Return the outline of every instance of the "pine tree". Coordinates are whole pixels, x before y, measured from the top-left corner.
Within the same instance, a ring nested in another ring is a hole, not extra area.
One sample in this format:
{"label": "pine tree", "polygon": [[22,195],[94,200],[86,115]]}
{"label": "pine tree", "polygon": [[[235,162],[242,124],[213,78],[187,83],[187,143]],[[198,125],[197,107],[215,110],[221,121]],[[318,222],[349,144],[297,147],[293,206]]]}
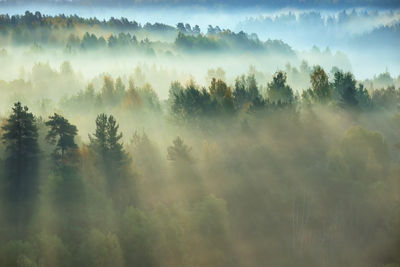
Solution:
{"label": "pine tree", "polygon": [[50,187],[51,197],[50,201],[54,209],[53,211],[56,216],[56,222],[59,230],[58,235],[70,243],[77,243],[81,242],[82,233],[87,222],[87,218],[85,184],[78,164],[80,156],[74,139],[78,132],[77,127],[69,123],[69,121],[59,114],[56,113],[44,124],[50,128],[45,138],[48,142],[55,145],[53,155],[54,163],[52,176],[50,176]]}
{"label": "pine tree", "polygon": [[23,107],[20,102],[14,103],[13,111],[2,127],[3,132],[2,141],[6,145],[5,174],[4,186],[6,199],[11,204],[15,204],[10,212],[15,223],[22,223],[30,218],[38,190],[38,170],[39,158],[38,131],[34,115],[28,111],[28,107]]}
{"label": "pine tree", "polygon": [[64,158],[65,153],[71,149],[78,148],[74,141],[74,137],[76,136],[78,131],[76,127],[68,122],[69,121],[62,116],[56,113],[48,118],[50,119],[45,124],[50,127],[50,129],[47,134],[46,139],[48,141],[52,144],[55,144],[56,146],[54,153],[57,157],[61,157],[61,162]]}
{"label": "pine tree", "polygon": [[94,151],[100,156],[103,161],[105,160],[108,148],[107,143],[107,115],[103,113],[103,114],[98,115],[96,119],[96,128],[95,132],[93,136],[89,135],[90,143],[91,146],[93,151]]}
{"label": "pine tree", "polygon": [[123,187],[126,182],[129,175],[128,166],[129,160],[128,156],[124,150],[123,145],[121,141],[122,137],[122,133],[119,132],[119,126],[112,115],[108,116],[105,114],[99,114],[96,120],[96,130],[93,136],[89,136],[90,140],[90,146],[95,154],[99,165],[106,177],[109,192],[113,195],[119,190],[116,189]]}
{"label": "pine tree", "polygon": [[122,135],[123,134],[118,132],[119,128],[119,126],[114,118],[111,114],[108,118],[107,126],[106,130],[108,147],[108,152],[109,156],[113,159],[113,161],[120,163],[123,163],[126,158],[126,154],[123,148],[123,146],[121,142]]}

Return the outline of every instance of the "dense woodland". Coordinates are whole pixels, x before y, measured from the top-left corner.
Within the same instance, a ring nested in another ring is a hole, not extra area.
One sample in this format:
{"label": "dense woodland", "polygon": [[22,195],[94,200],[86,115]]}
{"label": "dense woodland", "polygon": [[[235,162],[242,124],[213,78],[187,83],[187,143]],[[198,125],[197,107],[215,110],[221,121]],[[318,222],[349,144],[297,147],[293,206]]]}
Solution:
{"label": "dense woodland", "polygon": [[[163,41],[164,50],[170,53],[175,50],[186,52],[216,52],[246,50],[257,52],[279,53],[293,55],[294,53],[290,46],[279,40],[269,40],[265,42],[259,40],[256,34],[247,34],[243,32],[235,33],[228,29],[221,30],[218,26],[214,27],[209,25],[206,34],[202,33],[199,25],[192,26],[187,23],[178,23],[175,27],[160,23],[141,25],[135,21],[131,21],[125,18],[111,18],[107,20],[99,20],[95,18],[86,19],[76,15],[66,16],[62,14],[57,16],[47,16],[37,12],[33,13],[26,11],[24,15],[10,15],[6,14],[0,15],[0,40],[1,44],[26,45],[33,44],[35,49],[41,49],[42,46],[65,47],[66,52],[72,53],[82,50],[105,49],[125,49],[154,54],[154,50],[160,45],[159,41]],[[140,42],[137,37],[140,36]]]}
{"label": "dense woodland", "polygon": [[[196,26],[178,22],[177,27],[159,23],[142,25],[124,18],[103,20],[73,16],[49,16],[27,11],[24,15],[0,15],[0,170],[0,266],[90,266],[103,267],[142,266],[352,266],[400,267],[400,78],[387,70],[368,79],[357,79],[349,69],[335,64],[350,65],[345,55],[313,47],[308,62],[282,40],[260,40],[257,35],[209,26],[206,33]],[[344,13],[335,21],[333,17],[325,24],[333,27],[361,16],[355,13]],[[296,18],[301,23],[320,21],[321,15],[311,12]],[[294,19],[290,14],[273,21],[260,17],[265,23]],[[145,63],[133,60],[140,55]]]}
{"label": "dense woodland", "polygon": [[[326,266],[397,266],[400,262],[399,200],[400,186],[400,89],[391,86],[369,92],[349,73],[335,72],[332,82],[322,67],[315,66],[309,78],[311,87],[299,95],[287,84],[285,71],[277,71],[262,93],[253,74],[239,76],[233,85],[228,85],[222,80],[213,78],[207,88],[201,88],[192,81],[185,85],[175,82],[171,84],[169,97],[164,103],[150,87],[137,87],[133,78],[128,84],[105,75],[101,91],[95,91],[91,85],[81,93],[64,100],[62,108],[46,117],[36,115],[20,102],[14,104],[2,122],[1,171],[1,219],[0,266]],[[84,117],[97,114],[91,123],[94,129],[87,138],[79,135],[79,128],[69,121],[76,116]],[[133,123],[135,115],[157,126],[149,131],[140,129],[123,133],[118,125]],[[153,138],[161,132],[167,140]]]}

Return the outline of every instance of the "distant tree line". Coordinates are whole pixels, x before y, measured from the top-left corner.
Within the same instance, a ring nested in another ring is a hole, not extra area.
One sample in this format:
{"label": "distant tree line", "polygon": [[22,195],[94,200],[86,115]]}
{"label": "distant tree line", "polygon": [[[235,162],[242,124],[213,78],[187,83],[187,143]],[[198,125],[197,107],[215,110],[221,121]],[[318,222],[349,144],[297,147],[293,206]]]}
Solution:
{"label": "distant tree line", "polygon": [[[155,42],[147,38],[139,41],[137,36],[144,33],[162,36],[173,36],[175,48],[193,52],[238,50],[243,51],[253,51],[294,55],[292,48],[281,40],[268,40],[264,42],[259,40],[256,34],[247,34],[242,31],[235,33],[228,29],[222,30],[217,26],[209,26],[205,34],[201,33],[201,28],[197,25],[193,26],[179,22],[176,27],[158,23],[141,25],[134,21],[130,21],[125,18],[117,19],[112,17],[108,20],[99,20],[95,18],[85,18],[74,15],[67,16],[63,15],[51,16],[43,15],[39,12],[32,13],[27,10],[24,15],[10,15],[6,14],[0,15],[0,42],[6,43],[10,42],[16,45],[32,45],[32,51],[41,51],[41,46],[48,45],[64,46],[67,52],[72,52],[78,49],[87,50],[104,48],[121,49],[135,49],[148,54],[154,54],[154,48]],[[99,29],[102,33],[93,33],[94,28]],[[80,32],[85,32],[82,36]]]}
{"label": "distant tree line", "polygon": [[109,76],[104,76],[103,85],[97,93],[92,84],[77,94],[64,99],[60,102],[62,107],[73,112],[77,110],[101,110],[105,108],[109,110],[118,109],[137,111],[146,111],[160,113],[166,110],[174,117],[181,121],[190,121],[196,118],[232,117],[244,113],[248,114],[267,113],[280,109],[290,110],[296,112],[300,109],[315,106],[325,106],[357,112],[367,112],[377,110],[396,110],[400,103],[400,91],[393,86],[379,89],[367,90],[361,82],[357,82],[350,72],[337,71],[333,75],[333,79],[329,79],[328,75],[321,66],[315,66],[310,72],[310,81],[311,87],[305,90],[300,94],[296,92],[288,85],[286,72],[280,70],[274,74],[271,81],[265,86],[260,85],[253,74],[238,76],[233,85],[229,85],[220,78],[212,78],[208,87],[199,87],[193,80],[184,86],[179,82],[173,82],[170,86],[168,99],[165,104],[160,101],[157,95],[148,83],[141,87],[136,86],[134,80],[130,79],[127,86],[119,76],[115,81]]}
{"label": "distant tree line", "polygon": [[260,52],[290,56],[296,55],[289,45],[279,40],[268,40],[264,42],[259,40],[256,34],[247,34],[242,31],[236,33],[229,30],[211,30],[210,27],[208,32],[206,35],[200,34],[192,35],[194,34],[185,34],[184,32],[180,31],[175,41],[176,46],[186,51],[194,52],[198,51],[199,52],[217,51],[221,53],[227,51],[245,51]]}
{"label": "distant tree line", "polygon": [[273,77],[272,81],[267,84],[266,88],[262,88],[256,81],[254,75],[242,76],[237,78],[233,87],[228,86],[224,81],[213,79],[209,88],[200,89],[193,82],[185,87],[176,82],[170,86],[170,100],[172,113],[176,116],[190,120],[194,117],[210,117],[243,112],[273,111],[282,108],[289,108],[294,111],[302,106],[319,105],[326,105],[354,111],[370,111],[374,109],[398,109],[400,102],[400,91],[394,87],[368,92],[362,84],[357,82],[351,73],[339,71],[334,74],[334,78],[331,83],[328,76],[320,66],[316,66],[310,76],[311,88],[303,91],[301,95],[295,94],[287,82],[286,72],[278,71]]}

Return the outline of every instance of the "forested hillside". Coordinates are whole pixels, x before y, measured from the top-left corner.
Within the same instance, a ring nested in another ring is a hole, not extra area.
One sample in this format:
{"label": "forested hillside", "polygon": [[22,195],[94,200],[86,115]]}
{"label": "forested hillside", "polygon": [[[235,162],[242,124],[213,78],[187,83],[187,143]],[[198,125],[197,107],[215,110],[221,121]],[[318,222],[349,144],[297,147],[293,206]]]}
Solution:
{"label": "forested hillside", "polygon": [[[400,134],[400,89],[389,87],[369,92],[349,73],[335,72],[332,83],[322,67],[315,66],[309,78],[311,86],[299,96],[287,84],[285,71],[276,72],[263,92],[253,74],[238,76],[234,84],[228,85],[222,80],[212,79],[208,87],[202,89],[193,81],[185,85],[175,82],[170,85],[169,97],[164,103],[149,86],[137,87],[133,78],[128,83],[105,76],[100,92],[89,85],[86,90],[63,101],[46,116],[38,116],[20,102],[14,104],[2,121],[1,224],[0,265],[6,266],[263,266],[268,263],[277,266],[379,266],[399,264],[399,220]],[[72,122],[93,129],[87,139]]]}
{"label": "forested hillside", "polygon": [[[368,75],[354,57],[339,50],[314,46],[302,50],[279,38],[259,38],[257,34],[214,26],[202,27],[181,22],[173,26],[166,23],[142,23],[124,18],[100,19],[75,15],[47,15],[28,11],[23,15],[0,15],[0,266],[71,267],[230,266],[323,266],[400,267],[400,76],[393,64],[383,58],[373,66],[374,75]],[[313,23],[320,32],[328,28],[333,39],[339,42],[338,32],[351,23],[365,21],[369,18],[394,20],[398,13],[368,14],[346,13],[325,23],[319,13],[302,12],[297,16],[279,15],[270,20],[268,16],[247,20],[243,28],[260,23],[285,30],[291,22],[304,34]],[[361,47],[374,46],[371,40],[384,42],[383,47],[393,47],[387,40],[398,40],[398,24],[379,27],[357,37]],[[399,54],[388,49],[395,59]]]}

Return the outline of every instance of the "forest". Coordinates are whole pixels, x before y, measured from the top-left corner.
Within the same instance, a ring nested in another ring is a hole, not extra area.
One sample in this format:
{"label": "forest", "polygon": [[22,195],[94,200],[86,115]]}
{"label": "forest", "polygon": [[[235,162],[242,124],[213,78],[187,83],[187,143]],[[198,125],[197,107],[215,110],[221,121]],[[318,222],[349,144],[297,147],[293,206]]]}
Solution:
{"label": "forest", "polygon": [[180,22],[173,26],[159,22],[142,24],[126,18],[97,19],[70,15],[43,15],[39,12],[26,11],[24,15],[0,15],[0,196],[0,266],[32,267],[73,266],[97,267],[150,266],[349,266],[400,267],[400,75],[388,68],[371,76],[354,74],[358,68],[349,55],[337,50],[321,49],[315,46],[306,52],[279,39],[262,39],[256,34],[210,26],[204,31],[197,25]]}
{"label": "forest", "polygon": [[[34,114],[19,101],[14,104],[2,121],[2,180],[2,217],[0,260],[2,266],[260,266],[266,263],[281,266],[341,266],[394,266],[399,263],[399,230],[400,90],[390,86],[369,92],[350,73],[336,72],[331,83],[323,68],[316,66],[310,75],[311,87],[298,96],[287,83],[285,71],[276,72],[263,94],[253,74],[241,75],[230,87],[222,80],[213,78],[207,88],[201,88],[192,81],[185,85],[175,82],[170,85],[169,98],[163,103],[149,85],[138,87],[132,78],[127,85],[120,79],[105,76],[101,90],[96,92],[91,84],[83,91],[63,101],[59,109],[45,117]],[[82,116],[80,123],[94,129],[86,139],[69,119]],[[136,126],[134,120],[146,120],[147,130]],[[121,132],[120,121],[130,127],[135,130]]]}

